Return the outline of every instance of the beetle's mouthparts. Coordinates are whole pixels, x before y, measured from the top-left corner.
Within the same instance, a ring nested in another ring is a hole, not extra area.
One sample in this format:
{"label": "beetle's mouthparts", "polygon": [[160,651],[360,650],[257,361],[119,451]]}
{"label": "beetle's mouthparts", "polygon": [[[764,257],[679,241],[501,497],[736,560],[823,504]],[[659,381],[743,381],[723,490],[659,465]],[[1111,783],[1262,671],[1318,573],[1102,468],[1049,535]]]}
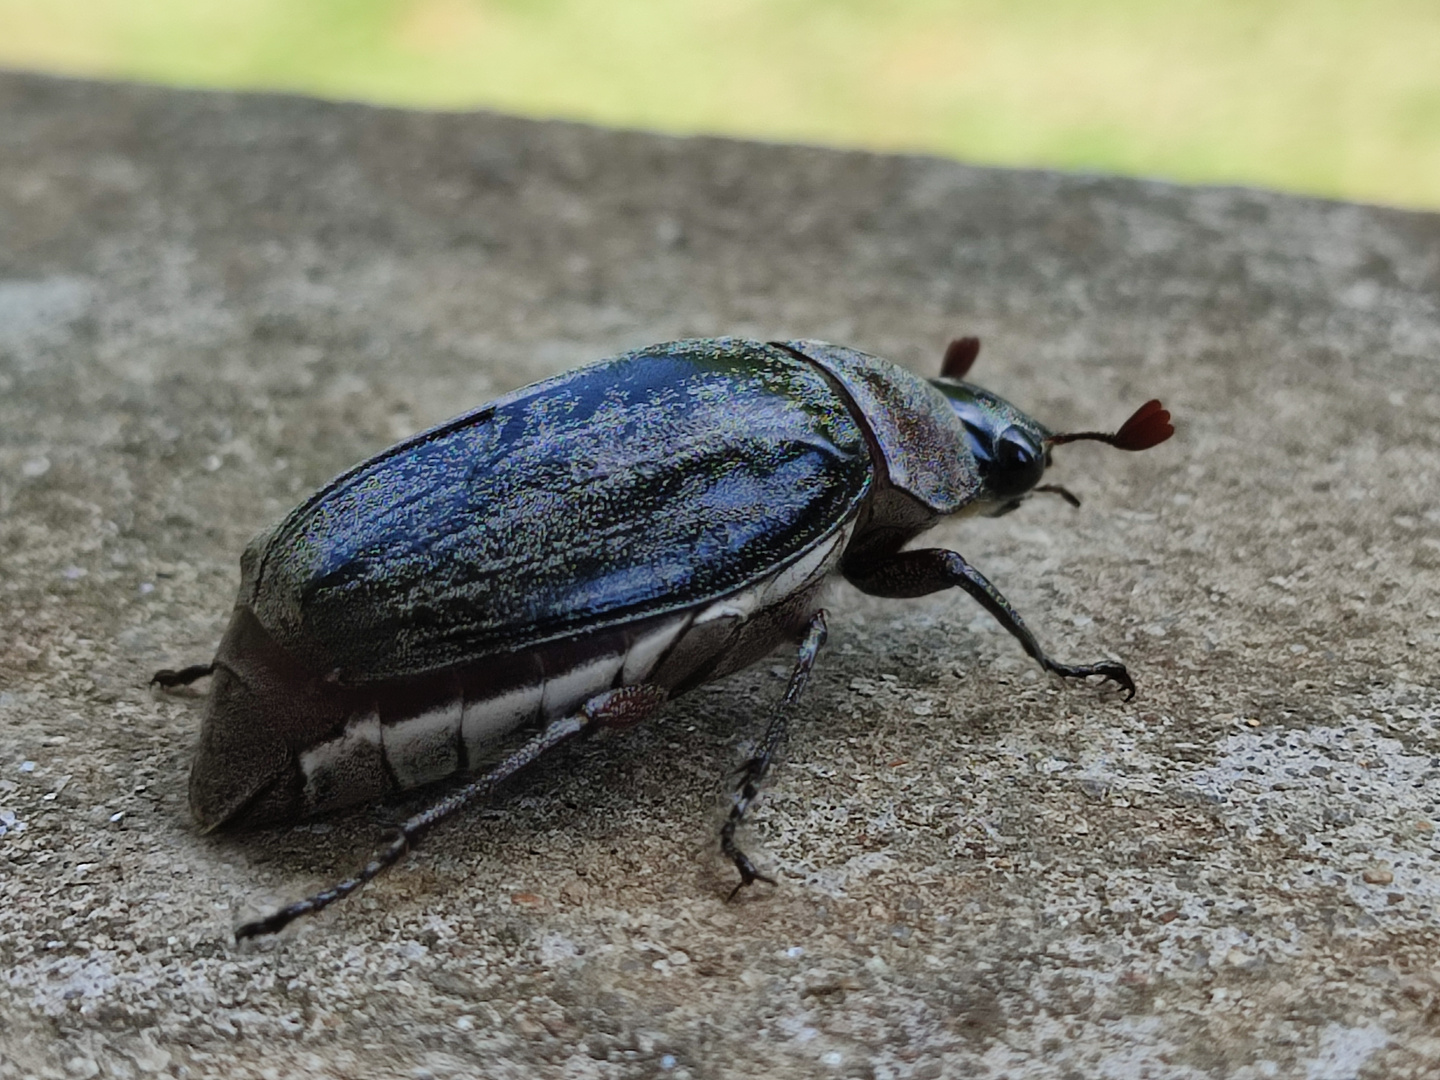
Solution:
{"label": "beetle's mouthparts", "polygon": [[1051,436],[1048,442],[1052,445],[1084,440],[1100,441],[1122,450],[1139,451],[1151,448],[1169,439],[1174,433],[1170,412],[1164,408],[1158,399],[1152,399],[1136,410],[1115,433],[1091,432],[1066,433]]}
{"label": "beetle's mouthparts", "polygon": [[1074,508],[1078,509],[1081,505],[1081,500],[1061,484],[1046,484],[1037,486],[1031,491],[1056,494]]}

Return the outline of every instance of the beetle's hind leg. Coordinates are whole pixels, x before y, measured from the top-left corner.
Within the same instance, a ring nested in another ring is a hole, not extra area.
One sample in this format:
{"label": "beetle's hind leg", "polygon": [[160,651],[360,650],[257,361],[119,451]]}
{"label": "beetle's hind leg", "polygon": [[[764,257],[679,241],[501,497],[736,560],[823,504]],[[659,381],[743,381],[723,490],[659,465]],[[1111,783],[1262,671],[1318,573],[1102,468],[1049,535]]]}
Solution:
{"label": "beetle's hind leg", "polygon": [[209,664],[193,665],[180,669],[161,669],[152,676],[149,685],[169,689],[179,686],[188,685],[202,678],[213,674],[215,667],[213,662]]}
{"label": "beetle's hind leg", "polygon": [[612,689],[589,699],[576,715],[553,720],[543,730],[485,774],[449,794],[399,826],[399,835],[353,876],[307,898],[288,905],[263,918],[242,924],[235,932],[236,940],[278,932],[295,919],[321,910],[352,893],[399,861],[425,831],[477,798],[488,797],[502,783],[547,752],[581,734],[597,728],[628,728],[657,711],[667,699],[665,690],[647,683]]}
{"label": "beetle's hind leg", "polygon": [[791,711],[804,691],[819,651],[826,639],[827,629],[823,610],[812,617],[799,647],[794,668],[784,695],[771,718],[757,751],[743,766],[730,811],[720,833],[721,850],[734,864],[741,878],[728,896],[731,901],[744,888],[758,880],[774,885],[773,879],[757,870],[750,859],[735,843],[735,832],[758,794],[759,788],[785,740]]}

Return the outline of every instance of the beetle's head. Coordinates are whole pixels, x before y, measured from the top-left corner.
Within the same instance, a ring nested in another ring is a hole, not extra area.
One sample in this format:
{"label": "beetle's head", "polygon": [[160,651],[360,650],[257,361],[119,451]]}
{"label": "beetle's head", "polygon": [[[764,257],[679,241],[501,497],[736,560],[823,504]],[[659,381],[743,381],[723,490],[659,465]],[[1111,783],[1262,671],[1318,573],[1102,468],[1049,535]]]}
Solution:
{"label": "beetle's head", "polygon": [[995,394],[962,380],[979,351],[978,339],[964,338],[951,343],[940,378],[931,382],[945,395],[961,422],[979,472],[981,488],[973,504],[980,513],[998,516],[1016,509],[1032,490],[1058,494],[1076,507],[1080,501],[1064,487],[1039,483],[1051,461],[1051,447],[1068,442],[1084,440],[1101,441],[1120,449],[1135,451],[1150,448],[1169,438],[1174,431],[1169,414],[1156,399],[1144,404],[1114,433],[1090,432],[1054,433]]}

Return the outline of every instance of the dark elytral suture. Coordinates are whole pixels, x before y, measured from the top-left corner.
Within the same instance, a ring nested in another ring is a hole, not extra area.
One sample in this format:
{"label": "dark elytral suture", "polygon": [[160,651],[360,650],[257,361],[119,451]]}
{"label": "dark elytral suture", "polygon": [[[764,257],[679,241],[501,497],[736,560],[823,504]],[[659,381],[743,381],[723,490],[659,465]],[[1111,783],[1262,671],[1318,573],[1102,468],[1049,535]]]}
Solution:
{"label": "dark elytral suture", "polygon": [[665,343],[595,363],[521,389],[391,448],[338,477],[247,546],[232,620],[213,663],[157,672],[151,683],[167,690],[212,676],[190,791],[191,812],[204,830],[284,823],[462,774],[513,735],[532,734],[500,763],[405,822],[393,840],[352,877],[236,930],[240,939],[274,932],[347,896],[394,864],[430,829],[559,745],[588,732],[639,723],[675,695],[740,670],[786,645],[799,645],[788,686],[741,776],[719,844],[741,879],[729,896],[766,877],[737,845],[736,834],[771,769],[827,634],[821,591],[834,573],[871,595],[904,598],[958,587],[979,602],[1045,670],[1065,678],[1101,677],[1133,698],[1135,681],[1117,661],[1068,664],[1053,659],[998,589],[956,551],[908,546],[947,515],[1008,513],[1037,491],[1080,503],[1065,486],[1042,482],[1056,446],[1088,439],[1133,452],[1154,447],[1174,432],[1159,401],[1145,403],[1115,432],[1055,433],[965,377],[979,354],[978,338],[952,341],[936,380],[854,350],[817,341],[763,342],[723,338]]}

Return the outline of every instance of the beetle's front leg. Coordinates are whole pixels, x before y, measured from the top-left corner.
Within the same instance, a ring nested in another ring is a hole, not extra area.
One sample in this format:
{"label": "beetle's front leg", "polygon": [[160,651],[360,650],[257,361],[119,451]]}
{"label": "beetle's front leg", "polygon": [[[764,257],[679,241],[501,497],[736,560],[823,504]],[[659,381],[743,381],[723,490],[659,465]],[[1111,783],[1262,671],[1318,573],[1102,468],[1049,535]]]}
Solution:
{"label": "beetle's front leg", "polygon": [[741,877],[727,899],[733,899],[742,889],[758,880],[774,885],[773,879],[759,872],[748,857],[735,843],[735,832],[758,793],[759,787],[785,739],[790,713],[805,688],[819,651],[826,639],[827,629],[823,610],[812,617],[799,647],[794,668],[784,695],[769,723],[758,750],[743,766],[730,812],[720,834],[722,852],[733,862]]}
{"label": "beetle's front leg", "polygon": [[894,598],[909,598],[929,594],[952,586],[963,589],[993,615],[998,622],[1016,638],[1028,654],[1046,670],[1067,678],[1081,678],[1098,675],[1114,682],[1126,692],[1127,700],[1133,698],[1136,688],[1133,680],[1122,664],[1103,661],[1086,665],[1069,665],[1054,661],[1044,652],[1034,635],[1008,601],[982,574],[955,552],[943,549],[924,549],[903,552],[843,567],[844,576],[859,589],[872,595]]}

